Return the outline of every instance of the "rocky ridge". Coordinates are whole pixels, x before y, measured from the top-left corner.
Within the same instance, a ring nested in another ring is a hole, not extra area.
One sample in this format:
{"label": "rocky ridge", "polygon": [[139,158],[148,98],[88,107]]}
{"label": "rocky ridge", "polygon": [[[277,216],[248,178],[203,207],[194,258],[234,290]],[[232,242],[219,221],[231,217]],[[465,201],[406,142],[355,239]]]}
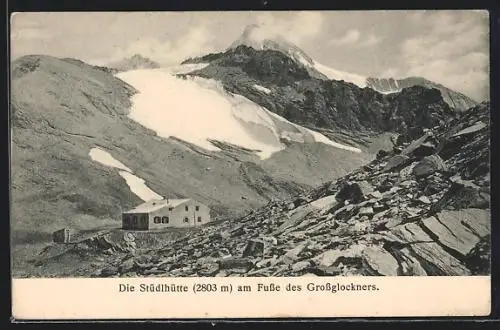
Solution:
{"label": "rocky ridge", "polygon": [[441,93],[442,97],[449,106],[458,110],[464,111],[478,104],[476,102],[467,96],[459,92],[450,89],[440,84],[433,82],[421,77],[409,77],[401,79],[387,78],[381,78],[369,77],[367,80],[367,86],[382,93],[391,93],[398,92],[405,88],[413,86],[420,86],[438,89]]}
{"label": "rocky ridge", "polygon": [[489,156],[489,103],[481,103],[447,126],[433,127],[411,142],[400,140],[393,150],[379,152],[376,160],[338,180],[323,185],[293,199],[275,200],[237,220],[203,227],[159,248],[121,252],[111,252],[104,262],[92,271],[81,269],[79,273],[97,277],[138,276],[331,276],[339,275],[412,276],[453,276],[490,274],[490,179]]}
{"label": "rocky ridge", "polygon": [[[310,74],[306,66],[279,51],[271,49],[257,50],[244,44],[220,54],[207,55],[208,66],[181,76],[197,76],[221,81],[226,90],[243,96],[290,121],[315,130],[329,130],[336,132],[343,130],[359,132],[371,132],[375,134],[386,132],[404,133],[411,129],[428,128],[443,124],[457,114],[443,99],[439,90],[420,86],[411,86],[393,94],[382,94],[370,88],[360,88],[354,84],[342,81],[320,79]],[[335,139],[336,135],[323,131],[330,138]],[[270,92],[265,92],[260,88],[255,88],[256,84]]]}

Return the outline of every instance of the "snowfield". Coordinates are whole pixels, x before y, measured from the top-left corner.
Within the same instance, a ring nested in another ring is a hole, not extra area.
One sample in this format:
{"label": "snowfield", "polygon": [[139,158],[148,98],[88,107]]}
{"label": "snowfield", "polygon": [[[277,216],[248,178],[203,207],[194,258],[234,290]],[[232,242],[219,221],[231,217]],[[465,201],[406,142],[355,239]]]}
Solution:
{"label": "snowfield", "polygon": [[353,83],[359,87],[363,88],[367,86],[366,81],[366,77],[356,74],[336,70],[325,65],[321,64],[317,62],[314,62],[313,68],[322,73],[330,79],[335,80],[341,81],[340,80]]}
{"label": "snowfield", "polygon": [[208,140],[215,140],[229,143],[253,150],[263,159],[269,158],[272,154],[285,148],[281,142],[282,138],[305,143],[318,142],[359,153],[359,149],[346,146],[333,142],[323,135],[294,124],[258,105],[243,96],[226,92],[220,82],[199,77],[179,78],[173,74],[180,72],[190,72],[195,66],[191,65],[184,69],[182,65],[174,68],[160,69],[145,69],[123,72],[115,76],[136,88],[140,92],[132,97],[133,104],[128,116],[132,119],[144,126],[155,131],[160,136],[166,138],[173,136],[206,149],[216,151],[220,150]]}
{"label": "snowfield", "polygon": [[124,170],[128,172],[132,172],[132,170],[124,165],[124,164],[117,160],[113,157],[107,152],[97,147],[95,147],[90,150],[89,155],[93,161],[95,161],[109,167],[112,167]]}
{"label": "snowfield", "polygon": [[120,170],[119,175],[124,178],[131,191],[144,201],[148,201],[154,199],[163,199],[163,197],[150,189],[146,184],[144,180],[134,175],[132,170],[119,161],[115,159],[112,155],[98,147],[95,147],[90,150],[89,155],[93,161],[97,162],[108,167],[116,168]]}
{"label": "snowfield", "polygon": [[138,177],[128,172],[124,171],[120,171],[119,174],[121,176],[125,179],[131,191],[144,201],[155,200],[161,200],[164,198],[152,190],[145,184],[145,180]]}

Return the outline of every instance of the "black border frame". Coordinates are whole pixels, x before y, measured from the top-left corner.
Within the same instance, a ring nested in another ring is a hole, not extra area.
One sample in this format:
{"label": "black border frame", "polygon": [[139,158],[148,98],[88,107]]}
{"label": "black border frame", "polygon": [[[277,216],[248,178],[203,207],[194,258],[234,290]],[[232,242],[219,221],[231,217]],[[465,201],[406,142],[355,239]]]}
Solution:
{"label": "black border frame", "polygon": [[[394,4],[381,1],[375,2],[346,0],[329,3],[325,0],[293,1],[278,0],[226,1],[204,1],[188,0],[163,2],[146,0],[138,1],[121,1],[109,0],[105,1],[85,0],[66,1],[62,0],[15,0],[7,4],[6,27],[6,44],[7,62],[5,68],[10,67],[10,35],[9,26],[11,13],[18,11],[196,11],[219,10],[231,11],[246,10],[399,10],[426,9],[487,9],[490,13],[490,94],[492,127],[491,142],[491,156],[492,168],[495,169],[495,156],[496,134],[494,125],[500,98],[494,92],[500,90],[499,78],[497,74],[500,56],[500,6],[492,1],[453,1],[453,5],[425,0]],[[217,323],[240,326],[244,323],[253,324],[260,322],[271,323],[274,328],[284,323],[299,322],[301,326],[313,321],[315,325],[326,325],[331,322],[343,322],[342,327],[352,328],[361,325],[391,327],[401,325],[420,328],[434,321],[440,326],[456,320],[454,327],[489,326],[500,318],[500,274],[499,267],[500,245],[500,225],[497,220],[497,213],[495,199],[497,195],[494,187],[496,172],[492,170],[492,177],[492,284],[492,301],[490,317],[472,317],[396,318],[299,318],[277,319],[174,319],[86,320],[49,320],[16,320],[11,317],[11,282],[10,267],[5,277],[9,290],[9,295],[2,295],[8,299],[8,318],[11,323],[51,323],[60,324],[79,322],[71,326],[89,323],[102,325],[106,323],[136,323],[141,324],[157,322],[173,325],[207,325],[211,327]],[[10,266],[10,229],[8,220],[10,200],[10,136],[9,113],[9,89],[5,88],[6,94],[4,98],[5,108],[1,113],[4,117],[6,125],[5,136],[7,143],[3,144],[7,157],[3,157],[4,165],[7,175],[3,177],[5,181],[2,201],[8,204],[1,209],[5,214],[2,224],[7,227],[2,231],[4,248],[1,250]],[[7,69],[5,73],[7,88],[10,80]]]}

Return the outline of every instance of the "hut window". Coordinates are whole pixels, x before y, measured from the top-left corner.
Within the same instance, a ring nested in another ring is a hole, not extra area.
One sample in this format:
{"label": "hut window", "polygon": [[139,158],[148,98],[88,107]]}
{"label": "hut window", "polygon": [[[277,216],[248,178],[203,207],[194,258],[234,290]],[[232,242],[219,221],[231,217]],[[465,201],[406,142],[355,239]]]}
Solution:
{"label": "hut window", "polygon": [[188,217],[185,217],[184,220],[185,223],[188,223],[189,221]]}
{"label": "hut window", "polygon": [[198,222],[201,222],[202,220],[203,219],[199,216],[197,219]]}
{"label": "hut window", "polygon": [[161,218],[159,216],[155,216],[154,219],[154,223],[161,223]]}
{"label": "hut window", "polygon": [[186,204],[185,208],[185,211],[188,211],[188,206]]}
{"label": "hut window", "polygon": [[173,207],[169,207],[168,210],[171,211],[173,210]]}
{"label": "hut window", "polygon": [[161,219],[161,223],[166,224],[170,223],[169,222],[169,217],[167,216],[163,216]]}
{"label": "hut window", "polygon": [[199,211],[199,206],[196,206],[196,211]]}
{"label": "hut window", "polygon": [[136,226],[138,222],[138,218],[135,214],[133,217],[133,222]]}

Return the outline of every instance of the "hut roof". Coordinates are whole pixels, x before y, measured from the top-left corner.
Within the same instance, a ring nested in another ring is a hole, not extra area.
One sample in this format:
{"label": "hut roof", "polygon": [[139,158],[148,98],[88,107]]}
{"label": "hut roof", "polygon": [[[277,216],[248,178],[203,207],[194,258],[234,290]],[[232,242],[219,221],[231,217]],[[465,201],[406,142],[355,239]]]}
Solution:
{"label": "hut roof", "polygon": [[127,214],[132,213],[147,213],[155,211],[165,207],[176,207],[184,203],[189,201],[191,199],[164,199],[160,200],[151,200],[139,205],[133,209],[123,212]]}

